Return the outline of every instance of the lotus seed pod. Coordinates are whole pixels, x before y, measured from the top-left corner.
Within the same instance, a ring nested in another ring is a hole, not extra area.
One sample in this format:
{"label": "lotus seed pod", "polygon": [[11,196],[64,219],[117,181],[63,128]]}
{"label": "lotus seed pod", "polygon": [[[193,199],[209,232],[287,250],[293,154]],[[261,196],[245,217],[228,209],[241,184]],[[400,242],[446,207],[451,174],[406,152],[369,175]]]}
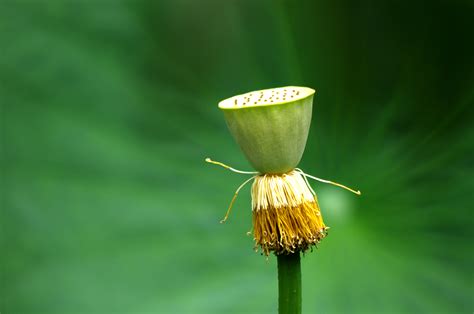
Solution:
{"label": "lotus seed pod", "polygon": [[315,91],[309,87],[284,87],[251,92],[226,99],[219,103],[219,108],[223,110],[226,121],[231,133],[254,168],[261,173],[279,174],[288,172],[297,167],[305,148],[311,121],[313,96]]}

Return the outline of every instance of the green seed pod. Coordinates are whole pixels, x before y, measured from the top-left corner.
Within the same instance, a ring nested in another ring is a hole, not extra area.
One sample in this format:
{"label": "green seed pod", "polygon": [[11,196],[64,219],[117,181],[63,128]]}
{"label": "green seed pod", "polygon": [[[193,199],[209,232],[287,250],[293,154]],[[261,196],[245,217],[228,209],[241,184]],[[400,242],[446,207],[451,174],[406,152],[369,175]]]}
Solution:
{"label": "green seed pod", "polygon": [[232,134],[253,167],[261,173],[279,174],[288,172],[297,167],[305,148],[311,121],[313,96],[315,91],[309,87],[284,87],[251,92],[226,99],[219,103],[219,107],[224,113],[227,124]]}

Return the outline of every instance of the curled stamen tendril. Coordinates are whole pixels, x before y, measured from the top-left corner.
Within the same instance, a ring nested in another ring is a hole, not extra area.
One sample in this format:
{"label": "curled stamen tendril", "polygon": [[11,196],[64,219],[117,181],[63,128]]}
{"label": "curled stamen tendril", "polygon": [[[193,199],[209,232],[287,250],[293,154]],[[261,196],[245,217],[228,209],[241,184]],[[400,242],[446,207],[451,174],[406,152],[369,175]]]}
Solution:
{"label": "curled stamen tendril", "polygon": [[235,201],[237,197],[239,192],[245,185],[256,177],[257,176],[254,176],[248,179],[238,187],[231,201],[224,218],[220,221],[220,223],[224,223],[227,220],[232,208]]}
{"label": "curled stamen tendril", "polygon": [[206,158],[205,161],[209,163],[217,165],[236,173],[245,174],[254,174],[254,176],[253,176],[242,183],[237,189],[230,203],[226,213],[224,217],[219,223],[223,223],[227,220],[232,208],[235,201],[241,189],[249,182],[255,178],[258,173],[259,172],[244,171],[238,170],[227,165],[223,163],[211,160],[210,158]]}

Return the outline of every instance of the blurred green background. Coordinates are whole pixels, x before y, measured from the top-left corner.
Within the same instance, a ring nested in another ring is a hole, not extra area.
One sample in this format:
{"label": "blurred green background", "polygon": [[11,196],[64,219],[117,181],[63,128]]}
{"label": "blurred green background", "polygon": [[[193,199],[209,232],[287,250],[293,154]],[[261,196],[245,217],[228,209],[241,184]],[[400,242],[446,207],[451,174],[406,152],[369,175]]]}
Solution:
{"label": "blurred green background", "polygon": [[0,313],[275,313],[278,304],[275,256],[267,259],[252,251],[250,198],[248,187],[242,192],[226,225],[219,223],[236,188],[246,177],[203,163],[208,156],[243,170],[251,168],[231,137],[216,103],[221,99],[252,90],[289,85],[303,85],[317,89],[311,132],[301,166],[308,173],[361,189],[362,198],[338,188],[314,183],[326,222],[333,229],[318,249],[303,258],[303,309],[305,313],[472,313],[474,289],[473,151],[474,61],[474,6],[472,1],[246,1],[188,0],[110,1],[106,0],[46,1],[3,0],[0,5],[1,200]]}

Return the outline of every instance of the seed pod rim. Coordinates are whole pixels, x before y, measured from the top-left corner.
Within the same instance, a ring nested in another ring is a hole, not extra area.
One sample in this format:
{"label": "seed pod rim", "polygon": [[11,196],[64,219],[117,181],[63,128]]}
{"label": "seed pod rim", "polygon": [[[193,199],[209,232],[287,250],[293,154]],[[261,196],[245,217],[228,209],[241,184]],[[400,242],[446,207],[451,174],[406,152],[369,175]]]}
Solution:
{"label": "seed pod rim", "polygon": [[[281,87],[278,87],[266,89],[250,91],[242,94],[232,96],[223,100],[218,103],[218,108],[222,110],[233,110],[246,109],[266,107],[280,105],[285,105],[300,101],[315,95],[316,91],[311,88],[303,86],[285,86]],[[287,89],[291,88],[296,88],[300,91],[305,91],[305,93],[301,96],[284,101],[273,102],[269,103],[265,103],[242,105],[237,106],[233,105],[232,101],[236,99],[242,98],[242,96],[248,95],[253,93],[257,93],[274,90]]]}

